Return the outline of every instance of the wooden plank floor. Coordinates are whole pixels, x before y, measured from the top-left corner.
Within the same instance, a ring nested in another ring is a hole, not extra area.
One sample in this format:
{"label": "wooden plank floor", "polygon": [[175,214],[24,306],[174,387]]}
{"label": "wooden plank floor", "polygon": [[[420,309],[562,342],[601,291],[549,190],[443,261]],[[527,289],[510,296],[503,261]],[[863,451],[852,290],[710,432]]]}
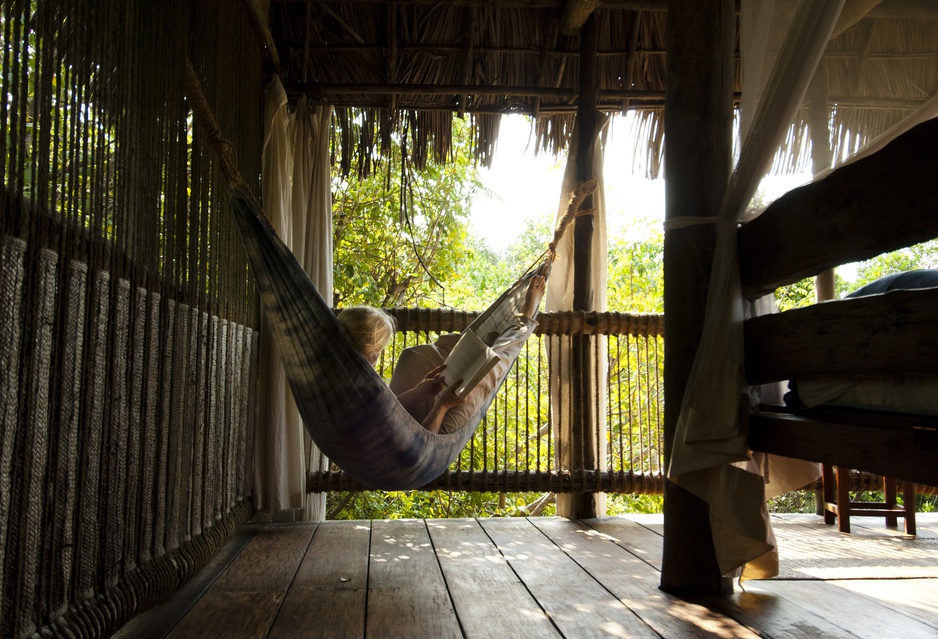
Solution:
{"label": "wooden plank floor", "polygon": [[[363,638],[638,637],[856,637],[872,639],[938,637],[938,560],[938,515],[921,515],[914,541],[876,519],[853,519],[854,535],[842,535],[815,516],[777,517],[776,528],[783,562],[809,559],[802,555],[836,545],[838,555],[850,571],[832,573],[853,578],[796,577],[744,583],[730,596],[689,602],[659,591],[662,518],[638,515],[580,522],[559,518],[504,518],[469,520],[405,520],[246,525],[212,562],[171,600],[135,618],[117,636],[135,639],[337,637]],[[882,558],[869,555],[877,540],[901,541],[900,551],[909,554],[909,562],[896,561],[896,548]],[[894,562],[896,575],[929,575],[933,578],[885,578]],[[850,562],[853,547],[865,563]]]}

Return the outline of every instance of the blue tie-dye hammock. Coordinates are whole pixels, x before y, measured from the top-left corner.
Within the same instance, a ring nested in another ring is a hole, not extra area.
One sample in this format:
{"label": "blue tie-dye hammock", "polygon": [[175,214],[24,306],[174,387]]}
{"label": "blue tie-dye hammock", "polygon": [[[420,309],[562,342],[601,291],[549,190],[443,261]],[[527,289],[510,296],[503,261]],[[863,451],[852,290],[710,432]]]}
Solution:
{"label": "blue tie-dye hammock", "polygon": [[[239,187],[231,188],[231,202],[259,290],[263,312],[282,356],[284,369],[306,428],[320,449],[343,470],[368,487],[390,490],[414,489],[426,484],[442,474],[463,449],[487,410],[509,367],[469,420],[449,433],[431,434],[404,409],[385,382],[346,337],[331,308],[326,304],[293,254],[279,238],[250,197]],[[482,334],[501,333],[524,306],[528,280],[532,273],[525,274],[468,327]]]}

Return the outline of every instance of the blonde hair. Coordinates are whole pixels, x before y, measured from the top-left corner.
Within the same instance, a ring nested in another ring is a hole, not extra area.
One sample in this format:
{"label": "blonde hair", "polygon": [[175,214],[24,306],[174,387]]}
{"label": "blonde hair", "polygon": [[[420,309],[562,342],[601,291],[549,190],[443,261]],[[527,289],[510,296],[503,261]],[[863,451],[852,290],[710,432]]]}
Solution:
{"label": "blonde hair", "polygon": [[370,360],[375,360],[391,340],[396,330],[396,324],[395,319],[381,309],[365,306],[355,306],[340,310],[336,317],[355,346]]}

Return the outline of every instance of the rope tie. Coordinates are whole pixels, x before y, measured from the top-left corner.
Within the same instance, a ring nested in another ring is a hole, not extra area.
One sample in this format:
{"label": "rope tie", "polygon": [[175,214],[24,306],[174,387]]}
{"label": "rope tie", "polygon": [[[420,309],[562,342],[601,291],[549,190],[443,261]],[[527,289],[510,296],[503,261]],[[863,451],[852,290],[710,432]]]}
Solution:
{"label": "rope tie", "polygon": [[578,210],[585,199],[594,192],[596,185],[595,177],[590,179],[578,182],[571,193],[565,213],[559,221],[546,251],[542,268],[544,273],[548,272],[556,257],[558,243],[562,238],[570,222],[575,218],[593,214],[595,209]]}
{"label": "rope tie", "polygon": [[[185,80],[186,92],[195,118],[199,123],[205,134],[208,143],[215,152],[218,159],[220,168],[229,186],[233,188],[246,185],[238,168],[237,154],[233,145],[222,134],[218,126],[213,113],[203,93],[201,84],[189,59],[186,59]],[[245,193],[249,192],[247,188],[241,188]]]}

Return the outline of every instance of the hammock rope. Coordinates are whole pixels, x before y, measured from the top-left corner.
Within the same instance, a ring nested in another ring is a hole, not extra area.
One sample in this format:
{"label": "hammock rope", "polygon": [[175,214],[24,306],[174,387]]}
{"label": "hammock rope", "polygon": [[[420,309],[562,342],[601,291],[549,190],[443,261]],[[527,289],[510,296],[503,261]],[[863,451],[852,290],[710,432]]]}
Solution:
{"label": "hammock rope", "polygon": [[[441,434],[430,433],[405,410],[385,382],[345,336],[330,306],[325,302],[289,248],[280,240],[241,178],[233,146],[222,136],[191,64],[187,61],[185,73],[186,90],[194,115],[214,151],[229,186],[232,208],[255,278],[264,313],[280,351],[284,370],[307,430],[320,449],[345,472],[369,487],[390,490],[418,489],[443,473],[468,443],[520,351],[520,346],[508,358],[493,388],[477,387],[466,401],[472,412],[457,418],[448,413]],[[547,276],[559,241],[570,221],[581,214],[577,209],[596,186],[594,181],[579,183],[538,269],[529,269],[465,330],[474,330],[481,336],[498,335],[513,322],[524,306],[528,282],[535,272]]]}

